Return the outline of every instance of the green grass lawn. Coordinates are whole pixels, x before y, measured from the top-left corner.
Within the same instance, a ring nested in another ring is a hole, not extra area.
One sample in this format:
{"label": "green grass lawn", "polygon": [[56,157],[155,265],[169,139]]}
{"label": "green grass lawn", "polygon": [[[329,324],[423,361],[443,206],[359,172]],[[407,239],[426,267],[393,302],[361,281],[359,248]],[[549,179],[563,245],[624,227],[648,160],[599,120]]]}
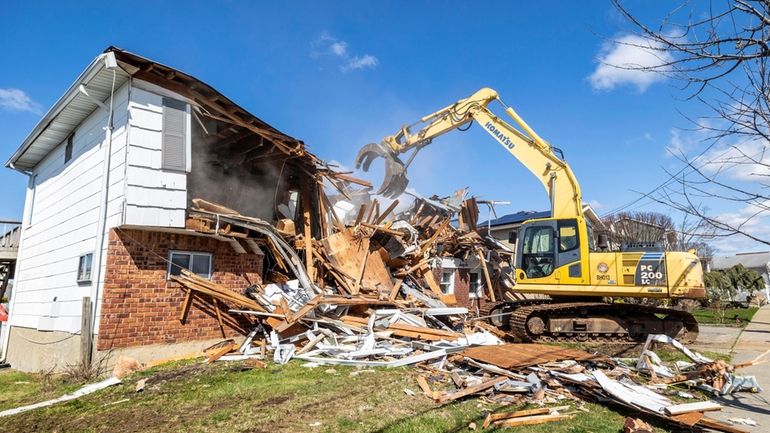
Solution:
{"label": "green grass lawn", "polygon": [[[695,310],[693,314],[699,323],[706,324],[721,324],[733,326],[739,326],[744,327],[749,323],[758,309],[757,307],[751,307],[749,308],[728,308],[721,311],[716,311],[715,309],[707,308]],[[737,317],[740,321],[736,321]]]}
{"label": "green grass lawn", "polygon": [[[69,402],[8,417],[2,419],[2,431],[47,432],[215,432],[219,433],[306,432],[466,432],[471,422],[480,428],[486,412],[521,409],[525,407],[502,407],[485,403],[475,397],[441,406],[422,395],[415,381],[418,369],[380,369],[363,371],[345,367],[318,367],[314,369],[302,367],[302,363],[294,361],[284,366],[270,364],[268,369],[244,370],[241,362],[206,364],[195,362],[177,363],[134,374],[121,384]],[[58,377],[35,375],[6,370],[0,372],[0,410],[55,397],[79,387]],[[587,412],[579,411],[572,420],[504,430],[541,433],[618,433],[626,414],[598,404],[586,403]],[[144,392],[134,392],[136,380],[148,377]],[[404,393],[405,387],[418,394],[410,397]],[[664,426],[656,426],[658,432],[670,431]]]}

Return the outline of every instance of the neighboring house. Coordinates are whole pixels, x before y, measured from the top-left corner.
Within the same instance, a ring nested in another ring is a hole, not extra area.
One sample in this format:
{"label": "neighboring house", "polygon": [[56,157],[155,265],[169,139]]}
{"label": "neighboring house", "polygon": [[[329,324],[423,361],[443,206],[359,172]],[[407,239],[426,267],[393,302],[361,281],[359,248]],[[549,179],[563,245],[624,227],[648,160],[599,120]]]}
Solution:
{"label": "neighboring house", "polygon": [[[512,233],[516,232],[521,225],[526,221],[531,219],[546,218],[551,218],[551,211],[521,211],[513,214],[508,214],[498,218],[480,223],[478,225],[479,230],[486,232],[487,227],[492,237],[515,252],[515,245],[510,242],[512,238]],[[603,230],[604,226],[602,221],[590,205],[584,205],[583,211],[586,218],[593,228],[595,233]]]}
{"label": "neighboring house", "polygon": [[[747,268],[756,272],[762,276],[765,284],[764,294],[766,300],[770,300],[770,252],[753,252],[749,253],[738,253],[733,256],[729,256],[713,257],[707,267],[707,271],[728,269],[736,265],[740,264]],[[738,294],[737,300],[745,300],[747,293]]]}
{"label": "neighboring house", "polygon": [[29,177],[8,326],[2,330],[4,357],[15,368],[29,371],[65,366],[93,356],[125,353],[142,360],[198,350],[222,338],[216,319],[195,308],[191,311],[185,327],[178,321],[184,294],[167,276],[178,271],[176,264],[234,290],[262,280],[265,260],[259,249],[240,251],[222,238],[185,229],[192,198],[203,198],[270,222],[282,218],[295,219],[299,191],[316,193],[317,160],[300,142],[261,121],[206,84],[182,72],[112,46],[95,58],[57,101],[5,164]]}

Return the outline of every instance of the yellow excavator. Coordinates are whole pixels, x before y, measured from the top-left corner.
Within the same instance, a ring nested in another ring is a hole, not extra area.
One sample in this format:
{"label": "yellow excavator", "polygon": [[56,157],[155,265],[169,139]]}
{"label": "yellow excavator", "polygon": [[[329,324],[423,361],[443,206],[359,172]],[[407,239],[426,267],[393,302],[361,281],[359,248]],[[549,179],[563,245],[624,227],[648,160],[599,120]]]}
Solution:
{"label": "yellow excavator", "polygon": [[[595,252],[592,227],[584,215],[580,186],[561,152],[544,140],[510,107],[504,104],[495,90],[484,88],[470,96],[424,117],[414,124],[402,127],[396,134],[386,137],[378,144],[369,144],[360,149],[355,165],[368,171],[372,162],[380,157],[385,159],[385,179],[378,193],[393,197],[400,195],[409,183],[405,171],[418,152],[438,137],[453,130],[466,130],[474,121],[539,179],[550,197],[551,217],[525,221],[511,239],[516,246],[515,263],[515,292],[546,295],[543,299],[528,299],[489,304],[484,309],[491,322],[524,341],[575,341],[628,342],[643,341],[649,333],[662,333],[689,343],[694,341],[698,332],[697,320],[685,311],[614,301],[620,298],[679,298],[700,299],[705,297],[702,266],[694,252],[664,252],[657,247],[641,244],[621,252]],[[492,102],[498,102],[519,128],[513,126],[488,109]],[[406,164],[398,157],[411,150]]]}

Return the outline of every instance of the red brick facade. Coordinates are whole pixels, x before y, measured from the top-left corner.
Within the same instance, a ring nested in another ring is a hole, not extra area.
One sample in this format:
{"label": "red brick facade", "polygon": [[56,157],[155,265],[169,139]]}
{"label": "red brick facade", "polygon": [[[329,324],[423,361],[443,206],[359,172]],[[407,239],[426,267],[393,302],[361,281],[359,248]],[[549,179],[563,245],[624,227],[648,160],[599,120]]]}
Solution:
{"label": "red brick facade", "polygon": [[[488,300],[487,288],[483,287],[480,298],[471,298],[469,294],[470,290],[470,279],[471,269],[463,266],[458,268],[435,268],[435,276],[437,281],[441,281],[441,276],[444,271],[454,271],[454,295],[458,306],[462,306],[471,309],[478,307],[482,307]],[[482,271],[479,267],[472,271],[479,274],[481,286],[484,286]]]}
{"label": "red brick facade", "polygon": [[[185,326],[180,323],[179,318],[185,294],[176,283],[167,280],[169,250],[204,252],[212,253],[212,281],[236,291],[241,291],[250,284],[261,282],[264,257],[252,253],[236,254],[229,244],[208,237],[124,229],[112,229],[110,233],[101,309],[97,350],[163,343],[168,344],[187,341],[221,338],[221,332],[213,311],[202,311],[199,305],[194,305],[189,312]],[[225,328],[230,333],[236,333],[231,329]]]}

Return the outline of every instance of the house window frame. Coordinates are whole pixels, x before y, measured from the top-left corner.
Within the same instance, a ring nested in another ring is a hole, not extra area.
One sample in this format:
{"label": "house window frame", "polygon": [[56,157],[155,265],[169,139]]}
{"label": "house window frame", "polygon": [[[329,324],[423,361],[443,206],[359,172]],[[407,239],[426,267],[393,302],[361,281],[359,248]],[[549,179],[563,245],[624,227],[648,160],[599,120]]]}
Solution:
{"label": "house window frame", "polygon": [[[468,282],[469,280],[468,289],[469,299],[478,299],[482,297],[482,289],[483,285],[482,276],[482,270],[480,269],[468,270]],[[474,283],[474,279],[471,277],[475,274],[476,275],[475,282],[477,286],[475,290],[476,291],[472,290],[472,284]]]}
{"label": "house window frame", "polygon": [[181,255],[186,255],[190,256],[189,268],[182,268],[187,270],[193,272],[192,270],[195,256],[205,256],[209,258],[208,274],[205,276],[199,274],[195,274],[210,280],[213,273],[213,254],[209,252],[199,251],[177,250],[169,250],[168,257],[167,276],[167,280],[170,280],[172,274],[171,272],[172,266],[175,266],[172,259],[174,254]]}
{"label": "house window frame", "polygon": [[76,279],[78,283],[88,283],[92,281],[93,271],[93,252],[89,252],[80,255],[78,259],[78,265],[77,270]]}
{"label": "house window frame", "polygon": [[[446,268],[441,270],[439,284],[442,294],[447,295],[453,295],[455,287],[455,278],[456,268]],[[445,273],[450,275],[448,282],[444,282],[444,277]],[[444,284],[448,285],[448,290],[444,291]]]}

